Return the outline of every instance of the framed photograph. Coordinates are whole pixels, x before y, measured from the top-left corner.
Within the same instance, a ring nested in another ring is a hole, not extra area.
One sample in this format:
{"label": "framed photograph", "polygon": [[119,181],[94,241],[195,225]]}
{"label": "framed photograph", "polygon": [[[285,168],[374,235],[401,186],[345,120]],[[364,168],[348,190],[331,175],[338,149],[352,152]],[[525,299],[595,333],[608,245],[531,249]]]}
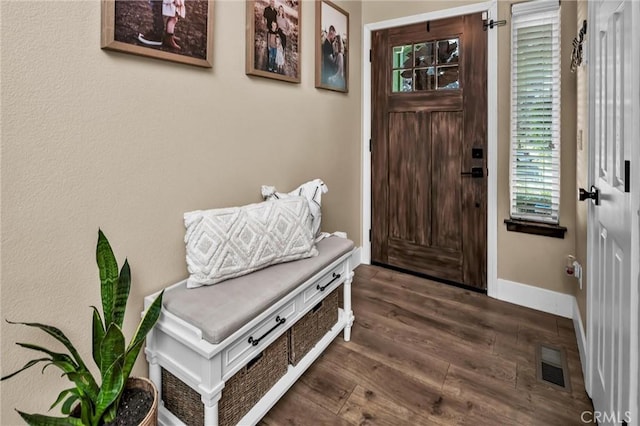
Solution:
{"label": "framed photograph", "polygon": [[213,46],[213,10],[214,0],[174,0],[170,3],[162,0],[102,0],[102,24],[101,47],[105,49],[129,53],[204,67],[212,68]]}
{"label": "framed photograph", "polygon": [[315,52],[316,56],[315,65],[315,87],[342,92],[348,92],[348,65],[349,13],[327,0],[316,1],[316,42]]}
{"label": "framed photograph", "polygon": [[247,29],[246,42],[246,74],[264,77],[296,83],[300,83],[300,52],[301,12],[302,0],[246,0],[247,15],[246,20]]}

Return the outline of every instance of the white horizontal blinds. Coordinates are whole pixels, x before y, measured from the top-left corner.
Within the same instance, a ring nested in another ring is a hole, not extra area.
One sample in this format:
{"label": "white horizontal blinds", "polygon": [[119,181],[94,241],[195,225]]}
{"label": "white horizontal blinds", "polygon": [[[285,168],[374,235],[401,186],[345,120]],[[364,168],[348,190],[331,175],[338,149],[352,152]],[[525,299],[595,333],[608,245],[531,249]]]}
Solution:
{"label": "white horizontal blinds", "polygon": [[558,224],[559,213],[560,179],[560,3],[556,1],[533,1],[512,6],[511,99],[511,163],[510,167],[511,217],[521,219]]}

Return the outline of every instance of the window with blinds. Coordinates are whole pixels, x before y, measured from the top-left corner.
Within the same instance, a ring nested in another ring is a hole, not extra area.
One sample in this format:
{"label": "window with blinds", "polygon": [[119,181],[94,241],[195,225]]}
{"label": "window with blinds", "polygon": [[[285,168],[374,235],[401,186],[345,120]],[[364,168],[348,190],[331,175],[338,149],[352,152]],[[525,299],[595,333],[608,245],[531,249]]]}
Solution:
{"label": "window with blinds", "polygon": [[511,218],[557,224],[559,219],[560,179],[560,6],[558,1],[539,0],[512,5],[511,70],[511,153],[510,176]]}

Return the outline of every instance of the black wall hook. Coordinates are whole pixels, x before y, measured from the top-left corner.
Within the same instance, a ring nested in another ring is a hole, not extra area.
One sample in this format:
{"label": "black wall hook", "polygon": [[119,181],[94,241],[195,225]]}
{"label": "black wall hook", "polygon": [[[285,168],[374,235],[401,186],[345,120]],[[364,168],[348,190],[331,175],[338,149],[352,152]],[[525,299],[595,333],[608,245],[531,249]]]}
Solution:
{"label": "black wall hook", "polygon": [[577,36],[573,41],[573,49],[571,57],[571,71],[574,72],[576,71],[577,67],[581,65],[583,61],[583,49],[584,39],[587,34],[587,21],[583,20],[582,28],[580,30]]}

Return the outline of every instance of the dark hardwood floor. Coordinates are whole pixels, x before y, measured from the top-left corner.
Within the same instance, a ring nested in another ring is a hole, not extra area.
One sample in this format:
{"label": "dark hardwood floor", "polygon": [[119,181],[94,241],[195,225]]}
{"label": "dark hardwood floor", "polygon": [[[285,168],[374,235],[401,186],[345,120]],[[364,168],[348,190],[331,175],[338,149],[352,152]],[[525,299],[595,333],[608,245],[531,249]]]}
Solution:
{"label": "dark hardwood floor", "polygon": [[[345,342],[340,335],[269,413],[262,419],[262,425],[581,425],[581,412],[594,409],[585,391],[573,324],[571,320],[498,301],[483,295],[378,267],[363,265],[357,268],[352,289],[355,321],[350,342]],[[536,380],[535,349],[538,342],[564,348],[567,353],[571,392],[560,390]]]}

